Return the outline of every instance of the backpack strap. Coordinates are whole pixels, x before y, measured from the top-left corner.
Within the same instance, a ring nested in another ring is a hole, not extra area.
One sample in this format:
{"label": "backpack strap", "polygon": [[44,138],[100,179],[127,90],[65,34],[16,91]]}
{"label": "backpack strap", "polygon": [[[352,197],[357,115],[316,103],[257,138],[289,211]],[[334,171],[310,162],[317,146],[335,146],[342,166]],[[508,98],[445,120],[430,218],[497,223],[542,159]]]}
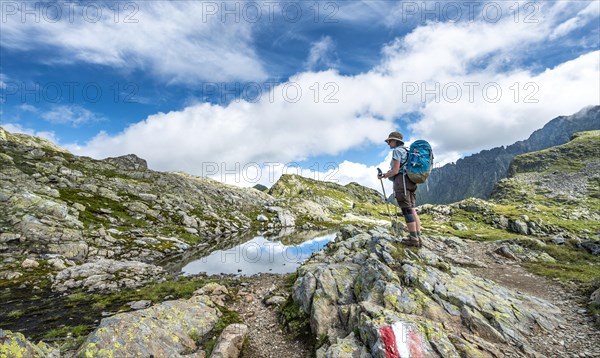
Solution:
{"label": "backpack strap", "polygon": [[401,173],[403,168],[408,164],[410,151],[409,150],[409,149],[403,146],[401,148],[405,150],[406,152],[406,160],[405,158],[404,162],[400,163],[400,173]]}

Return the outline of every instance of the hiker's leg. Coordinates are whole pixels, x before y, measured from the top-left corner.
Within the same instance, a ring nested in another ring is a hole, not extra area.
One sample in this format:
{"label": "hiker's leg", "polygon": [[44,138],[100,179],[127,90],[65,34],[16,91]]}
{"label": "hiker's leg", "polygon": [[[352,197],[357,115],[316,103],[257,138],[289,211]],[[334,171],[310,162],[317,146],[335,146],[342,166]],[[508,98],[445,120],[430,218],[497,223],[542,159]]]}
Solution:
{"label": "hiker's leg", "polygon": [[416,231],[419,232],[421,231],[421,224],[420,219],[417,213],[415,208],[412,208],[413,216],[415,220],[416,227]]}
{"label": "hiker's leg", "polygon": [[408,230],[410,233],[415,232],[417,232],[417,224],[414,217],[412,208],[402,208],[402,213],[405,219],[405,221],[407,225]]}

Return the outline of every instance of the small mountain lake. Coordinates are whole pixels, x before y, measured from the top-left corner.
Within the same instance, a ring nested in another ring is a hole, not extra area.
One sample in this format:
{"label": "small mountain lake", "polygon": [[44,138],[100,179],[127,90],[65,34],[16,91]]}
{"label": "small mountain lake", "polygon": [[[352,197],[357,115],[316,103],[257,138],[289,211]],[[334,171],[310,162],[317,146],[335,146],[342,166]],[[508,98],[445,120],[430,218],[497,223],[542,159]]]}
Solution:
{"label": "small mountain lake", "polygon": [[210,280],[225,282],[261,273],[285,274],[294,272],[313,253],[323,249],[328,243],[335,240],[336,231],[297,231],[286,229],[278,232],[255,232],[244,235],[235,235],[217,238],[159,264],[170,274],[163,283],[151,284],[135,289],[129,289],[116,292],[89,292],[78,290],[61,293],[51,292],[50,282],[39,283],[40,287],[33,289],[28,286],[7,287],[0,291],[0,328],[18,331],[35,340],[43,339],[47,342],[62,342],[68,334],[74,332],[78,335],[90,333],[102,318],[119,312],[131,310],[126,303],[138,300],[150,300],[156,303],[166,300],[179,298],[185,292],[190,293]]}
{"label": "small mountain lake", "polygon": [[214,251],[207,255],[186,264],[180,271],[185,275],[190,275],[202,273],[209,275],[230,274],[247,276],[262,273],[268,273],[285,274],[293,272],[307,259],[314,253],[324,248],[326,244],[336,239],[336,233],[313,232],[312,234],[298,235],[293,234],[273,237],[255,236],[249,240],[233,247]]}

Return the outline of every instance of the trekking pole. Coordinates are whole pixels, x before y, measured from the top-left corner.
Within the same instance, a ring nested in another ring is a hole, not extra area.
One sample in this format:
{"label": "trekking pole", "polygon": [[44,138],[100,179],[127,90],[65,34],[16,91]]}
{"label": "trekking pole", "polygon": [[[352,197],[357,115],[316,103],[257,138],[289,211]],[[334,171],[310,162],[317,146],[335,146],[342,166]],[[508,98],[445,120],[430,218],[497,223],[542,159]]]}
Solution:
{"label": "trekking pole", "polygon": [[385,202],[386,204],[387,211],[390,218],[390,219],[392,230],[393,231],[395,230],[394,225],[394,221],[392,217],[391,213],[389,209],[389,204],[387,196],[385,192],[385,191],[382,179],[381,178],[382,174],[383,174],[380,168],[377,168],[379,179],[381,184]]}

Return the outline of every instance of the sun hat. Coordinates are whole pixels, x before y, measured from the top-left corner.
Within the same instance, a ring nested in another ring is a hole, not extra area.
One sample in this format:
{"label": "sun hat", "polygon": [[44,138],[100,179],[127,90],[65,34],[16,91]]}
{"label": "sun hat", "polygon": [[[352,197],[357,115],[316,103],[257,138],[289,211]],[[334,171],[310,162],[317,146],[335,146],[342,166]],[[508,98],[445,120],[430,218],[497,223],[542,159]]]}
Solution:
{"label": "sun hat", "polygon": [[403,135],[399,132],[391,132],[388,136],[388,138],[384,141],[387,143],[391,140],[397,140],[403,143]]}

